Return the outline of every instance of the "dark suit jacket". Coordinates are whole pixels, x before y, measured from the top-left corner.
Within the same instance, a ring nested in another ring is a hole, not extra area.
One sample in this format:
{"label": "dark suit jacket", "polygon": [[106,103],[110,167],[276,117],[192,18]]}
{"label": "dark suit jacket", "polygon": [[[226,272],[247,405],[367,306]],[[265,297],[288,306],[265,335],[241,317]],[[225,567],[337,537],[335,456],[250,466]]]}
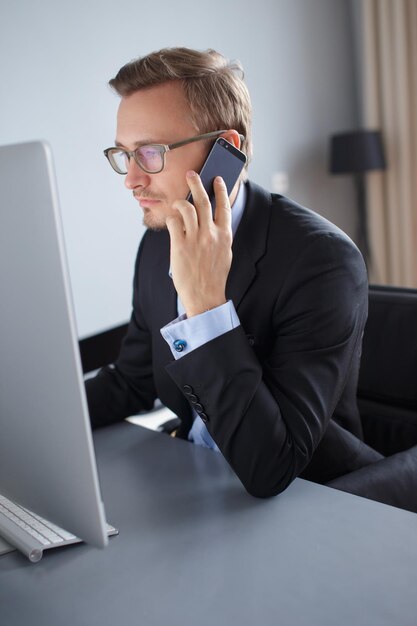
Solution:
{"label": "dark suit jacket", "polygon": [[260,497],[278,494],[298,475],[323,483],[356,468],[361,445],[362,433],[356,402],[356,391],[362,336],[367,314],[367,285],[366,270],[360,253],[348,237],[327,220],[281,196],[270,194],[252,183],[247,183],[248,195],[244,213],[233,243],[233,261],[227,284],[227,296],[235,305],[241,326],[218,337],[176,361],[160,332],[161,327],[176,318],[176,294],[169,274],[169,236],[167,232],[146,232],[139,247],[134,278],[133,312],[127,335],[116,363],[104,369],[85,385],[93,427],[105,425],[151,407],[157,396],[182,419],[179,436],[186,437],[192,423],[190,392],[207,418],[207,428],[225,457],[249,492]]}

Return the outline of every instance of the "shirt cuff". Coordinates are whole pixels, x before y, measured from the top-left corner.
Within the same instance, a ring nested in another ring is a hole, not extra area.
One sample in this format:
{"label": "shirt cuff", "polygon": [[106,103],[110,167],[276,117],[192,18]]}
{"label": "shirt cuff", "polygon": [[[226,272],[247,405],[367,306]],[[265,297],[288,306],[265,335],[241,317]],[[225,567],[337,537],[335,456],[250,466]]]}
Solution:
{"label": "shirt cuff", "polygon": [[240,325],[240,322],[233,304],[231,300],[211,310],[189,318],[184,314],[180,316],[162,328],[160,331],[163,337],[167,342],[175,359],[177,359],[187,354],[193,350]]}

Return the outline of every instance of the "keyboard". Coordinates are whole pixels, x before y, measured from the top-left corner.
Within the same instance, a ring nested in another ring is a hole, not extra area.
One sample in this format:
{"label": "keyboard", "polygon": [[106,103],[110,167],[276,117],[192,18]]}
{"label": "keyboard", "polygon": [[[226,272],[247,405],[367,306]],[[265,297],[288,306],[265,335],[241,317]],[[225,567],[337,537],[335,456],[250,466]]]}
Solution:
{"label": "keyboard", "polygon": [[[0,494],[0,535],[10,543],[26,555],[30,561],[35,562],[39,561],[43,555],[43,550],[75,543],[80,543],[82,540],[76,536],[43,518],[35,513],[16,504]],[[116,535],[119,532],[112,526],[107,523],[107,530],[108,536]]]}

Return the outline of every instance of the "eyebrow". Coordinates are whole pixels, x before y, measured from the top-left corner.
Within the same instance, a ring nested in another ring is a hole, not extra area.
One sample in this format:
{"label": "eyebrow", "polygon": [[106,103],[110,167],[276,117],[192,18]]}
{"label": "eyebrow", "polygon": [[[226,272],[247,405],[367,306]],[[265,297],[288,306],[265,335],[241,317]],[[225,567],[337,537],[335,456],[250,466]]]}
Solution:
{"label": "eyebrow", "polygon": [[[156,141],[152,139],[146,139],[144,140],[135,142],[134,144],[135,148],[137,148],[141,146],[152,144],[160,144],[161,142]],[[114,145],[117,147],[124,148],[125,146],[116,139]]]}

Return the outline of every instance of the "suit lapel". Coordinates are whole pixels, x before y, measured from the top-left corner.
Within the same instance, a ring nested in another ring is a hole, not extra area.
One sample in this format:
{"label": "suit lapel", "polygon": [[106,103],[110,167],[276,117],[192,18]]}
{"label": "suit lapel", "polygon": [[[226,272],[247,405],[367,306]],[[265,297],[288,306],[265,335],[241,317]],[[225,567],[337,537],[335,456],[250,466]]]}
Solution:
{"label": "suit lapel", "polygon": [[149,269],[148,274],[151,285],[152,300],[151,323],[153,328],[154,340],[153,365],[154,375],[161,401],[182,419],[181,432],[185,437],[191,427],[192,421],[190,405],[171,378],[166,374],[165,365],[173,360],[170,348],[160,333],[160,329],[177,317],[177,295],[172,280],[169,275],[170,255],[170,242],[168,231],[150,232],[152,253],[149,257],[153,265]]}
{"label": "suit lapel", "polygon": [[247,182],[247,197],[245,209],[234,239],[232,248],[233,256],[232,264],[226,287],[226,298],[232,300],[236,309],[238,308],[240,303],[256,276],[256,265],[265,253],[271,210],[271,195],[253,183]]}
{"label": "suit lapel", "polygon": [[155,238],[153,245],[157,251],[154,262],[155,266],[152,268],[151,275],[154,282],[153,287],[154,311],[157,318],[156,322],[157,328],[161,328],[173,320],[177,317],[177,296],[172,279],[169,275],[170,257],[170,241],[168,231],[161,231],[153,234]]}

